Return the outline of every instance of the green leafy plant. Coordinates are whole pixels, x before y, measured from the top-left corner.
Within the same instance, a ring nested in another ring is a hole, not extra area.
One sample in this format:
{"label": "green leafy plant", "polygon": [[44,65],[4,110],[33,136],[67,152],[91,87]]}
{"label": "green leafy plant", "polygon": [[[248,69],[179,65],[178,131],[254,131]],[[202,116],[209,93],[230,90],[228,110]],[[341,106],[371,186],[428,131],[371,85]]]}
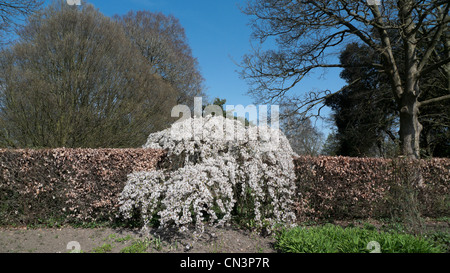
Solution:
{"label": "green leafy plant", "polygon": [[113,246],[110,244],[104,243],[102,246],[94,248],[92,251],[94,253],[107,253],[112,251]]}
{"label": "green leafy plant", "polygon": [[441,246],[441,248],[445,249],[447,253],[450,253],[450,233],[448,232],[436,231],[426,234],[425,236],[436,243],[437,244]]}
{"label": "green leafy plant", "polygon": [[343,228],[339,226],[331,225],[325,225],[320,227],[312,227],[308,228],[298,227],[290,229],[283,229],[276,237],[276,248],[281,252],[304,253],[367,253],[372,251],[372,248],[368,247],[369,242],[375,242],[379,244],[381,253],[432,253],[445,252],[443,248],[428,240],[422,237],[417,237],[407,234],[379,232],[374,229],[350,228]]}
{"label": "green leafy plant", "polygon": [[122,243],[130,240],[134,238],[130,235],[127,235],[127,236],[119,238],[115,238],[114,241],[120,243]]}
{"label": "green leafy plant", "polygon": [[132,243],[131,245],[124,248],[120,250],[120,253],[145,253],[150,246],[150,241],[146,239],[142,240],[138,240]]}

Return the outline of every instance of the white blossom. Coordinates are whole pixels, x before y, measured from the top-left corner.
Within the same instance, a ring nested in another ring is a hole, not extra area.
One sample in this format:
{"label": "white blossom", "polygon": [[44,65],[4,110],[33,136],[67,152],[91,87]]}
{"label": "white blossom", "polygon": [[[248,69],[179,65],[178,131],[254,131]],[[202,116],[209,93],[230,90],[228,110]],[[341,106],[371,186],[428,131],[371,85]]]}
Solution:
{"label": "white blossom", "polygon": [[229,222],[236,206],[249,206],[248,201],[252,203],[255,224],[262,226],[263,222],[292,224],[295,220],[293,209],[293,202],[295,194],[295,179],[294,166],[292,158],[294,154],[287,139],[281,131],[267,127],[245,126],[239,121],[216,116],[208,116],[204,118],[195,117],[176,123],[170,128],[150,135],[144,148],[166,149],[169,167],[149,172],[136,172],[129,175],[127,183],[120,197],[120,211],[124,217],[131,217],[133,209],[138,209],[146,226],[155,215],[159,215],[161,228],[173,225],[179,227],[181,231],[186,231],[189,224],[195,223],[196,233],[203,233],[206,217],[210,225],[223,225]]}

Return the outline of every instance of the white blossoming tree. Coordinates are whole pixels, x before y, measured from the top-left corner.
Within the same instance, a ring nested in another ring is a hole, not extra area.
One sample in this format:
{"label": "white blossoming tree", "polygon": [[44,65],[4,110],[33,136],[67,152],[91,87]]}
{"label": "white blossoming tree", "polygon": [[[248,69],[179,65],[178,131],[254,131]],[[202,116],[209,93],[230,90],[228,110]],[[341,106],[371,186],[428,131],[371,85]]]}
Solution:
{"label": "white blossoming tree", "polygon": [[195,223],[195,233],[202,233],[207,222],[212,225],[221,225],[228,224],[233,216],[249,221],[260,227],[277,223],[292,224],[295,220],[293,205],[295,194],[295,176],[292,158],[294,154],[286,138],[281,131],[266,127],[245,127],[241,122],[217,116],[208,116],[204,118],[191,118],[174,124],[171,128],[150,135],[144,148],[167,149],[167,157],[162,168],[149,172],[136,172],[129,175],[127,183],[120,197],[120,212],[126,218],[130,218],[136,210],[140,213],[146,228],[155,216],[159,219],[160,227],[177,226],[182,231],[186,231],[188,226]]}

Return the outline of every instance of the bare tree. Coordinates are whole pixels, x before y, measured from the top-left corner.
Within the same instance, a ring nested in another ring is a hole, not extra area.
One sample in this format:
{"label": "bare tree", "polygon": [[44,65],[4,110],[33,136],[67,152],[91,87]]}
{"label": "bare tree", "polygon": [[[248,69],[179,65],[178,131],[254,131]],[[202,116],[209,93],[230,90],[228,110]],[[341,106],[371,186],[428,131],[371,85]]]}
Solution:
{"label": "bare tree", "polygon": [[[278,45],[277,50],[262,50],[256,47],[255,52],[244,57],[242,76],[249,81],[252,87],[250,91],[257,99],[266,103],[288,101],[296,103],[301,112],[309,112],[315,108],[319,115],[325,99],[340,90],[327,90],[311,91],[304,96],[287,94],[289,90],[298,85],[303,78],[314,71],[332,68],[346,68],[347,66],[333,61],[337,58],[330,58],[333,48],[340,49],[348,43],[357,41],[368,46],[381,56],[381,62],[361,64],[358,66],[372,69],[377,73],[383,73],[387,77],[400,114],[400,128],[399,132],[401,149],[404,155],[413,158],[419,158],[419,139],[422,128],[418,118],[420,107],[446,99],[450,99],[450,90],[447,86],[448,95],[422,100],[424,94],[419,87],[420,80],[429,73],[442,68],[449,74],[449,28],[450,18],[449,14],[450,2],[442,0],[384,0],[380,5],[370,4],[365,0],[338,0],[334,1],[320,0],[255,0],[248,2],[244,12],[252,17],[253,33],[255,38],[262,42],[268,39]],[[399,44],[403,51],[403,56],[394,55],[393,44]],[[393,41],[390,34],[396,32],[397,40]],[[439,50],[444,50],[444,54],[435,54]],[[418,43],[426,45],[419,50]],[[360,82],[357,78],[354,83]]]}
{"label": "bare tree", "polygon": [[299,118],[295,118],[295,116],[291,116],[287,118],[286,127],[281,128],[285,133],[294,152],[300,155],[305,155],[316,156],[320,154],[322,148],[323,142],[323,134],[316,129],[312,124],[310,119]]}
{"label": "bare tree", "polygon": [[144,143],[149,133],[166,128],[171,121],[170,110],[176,104],[177,92],[158,75],[151,72],[151,67],[127,37],[121,25],[97,11],[92,5],[84,5],[82,8],[68,5],[62,0],[51,5],[41,12],[29,18],[28,22],[19,32],[19,40],[0,54],[0,126],[0,145],[10,147],[137,147]]}
{"label": "bare tree", "polygon": [[0,3],[0,45],[5,42],[3,40],[5,35],[15,26],[16,26],[19,19],[27,16],[38,9],[42,4],[44,0],[1,0]]}
{"label": "bare tree", "polygon": [[281,116],[284,116],[280,123],[282,130],[288,139],[293,151],[299,155],[308,155],[315,156],[319,155],[324,141],[323,134],[316,129],[310,118],[305,118],[304,114],[299,113],[292,110],[292,108],[295,108],[295,104],[291,106],[286,106],[281,109],[282,111]]}
{"label": "bare tree", "polygon": [[167,16],[161,13],[154,13],[147,11],[130,11],[124,16],[115,15],[114,19],[122,24],[128,37],[139,50],[149,63],[154,73],[158,73],[179,92],[178,103],[192,106],[193,102],[193,97],[204,95],[203,78],[199,71],[197,59],[193,57],[186,38],[185,32],[178,19],[171,15]]}

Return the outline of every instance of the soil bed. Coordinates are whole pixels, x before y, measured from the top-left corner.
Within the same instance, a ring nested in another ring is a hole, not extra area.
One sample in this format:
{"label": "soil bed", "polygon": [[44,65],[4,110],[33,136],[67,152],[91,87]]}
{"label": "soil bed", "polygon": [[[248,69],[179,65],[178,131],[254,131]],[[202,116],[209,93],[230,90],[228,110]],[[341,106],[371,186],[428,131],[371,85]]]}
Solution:
{"label": "soil bed", "polygon": [[[62,227],[64,228],[40,228],[36,229],[18,228],[0,228],[0,253],[66,253],[76,248],[67,248],[70,242],[78,242],[82,252],[87,253],[93,252],[114,253],[123,252],[142,242],[146,243],[144,252],[157,253],[270,253],[276,252],[273,246],[275,239],[271,236],[264,236],[246,231],[230,228],[210,228],[196,241],[190,236],[184,236],[176,232],[170,231],[161,232],[156,230],[150,230],[149,236],[144,236],[139,229],[83,228]],[[137,248],[133,248],[135,252]]]}

